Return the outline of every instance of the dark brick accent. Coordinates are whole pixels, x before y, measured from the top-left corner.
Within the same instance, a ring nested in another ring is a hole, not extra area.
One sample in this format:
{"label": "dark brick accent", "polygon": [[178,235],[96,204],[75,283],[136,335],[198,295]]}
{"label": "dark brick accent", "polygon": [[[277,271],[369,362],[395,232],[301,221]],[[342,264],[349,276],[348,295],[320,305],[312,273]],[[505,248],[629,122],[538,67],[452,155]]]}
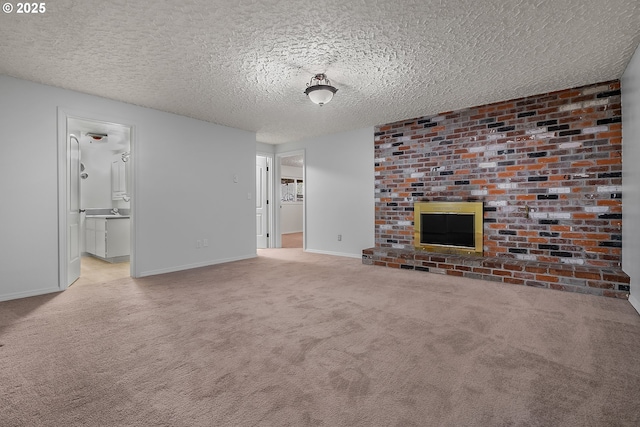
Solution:
{"label": "dark brick accent", "polygon": [[600,173],[598,174],[598,178],[617,178],[622,177],[622,172],[612,172],[610,173]]}
{"label": "dark brick accent", "polygon": [[550,250],[555,251],[559,250],[559,246],[558,245],[546,244],[539,244],[538,247],[538,249],[545,250]]}
{"label": "dark brick accent", "polygon": [[598,218],[603,219],[622,219],[622,214],[618,214],[617,213],[613,214],[602,214],[598,215]]}
{"label": "dark brick accent", "polygon": [[528,252],[528,250],[527,249],[515,248],[509,248],[509,253],[520,254],[527,254]]}
{"label": "dark brick accent", "polygon": [[486,125],[489,128],[495,128],[500,127],[504,125],[504,122],[497,122]]}
{"label": "dark brick accent", "polygon": [[563,136],[577,135],[582,133],[583,132],[579,129],[574,129],[576,130],[572,130],[562,131],[558,133],[558,136],[562,137]]}
{"label": "dark brick accent", "polygon": [[621,95],[621,92],[619,88],[618,90],[614,90],[610,91],[602,92],[598,94],[597,93],[597,98],[601,98],[614,96]]}
{"label": "dark brick accent", "polygon": [[518,113],[517,118],[520,118],[534,116],[538,113],[535,111],[528,111],[524,112]]}
{"label": "dark brick accent", "polygon": [[538,234],[542,237],[557,237],[561,234],[557,232],[541,232]]}
{"label": "dark brick accent", "polygon": [[613,117],[611,118],[601,119],[597,120],[597,125],[611,124],[614,123],[620,123],[622,120],[621,116],[617,117]]}
{"label": "dark brick accent", "polygon": [[570,128],[570,126],[565,124],[565,125],[552,126],[548,127],[548,131],[558,131],[565,130]]}
{"label": "dark brick accent", "polygon": [[602,241],[600,242],[599,242],[598,246],[603,247],[622,247],[622,242],[620,241]]}
{"label": "dark brick accent", "polygon": [[570,252],[558,251],[552,251],[550,252],[551,256],[561,257],[565,257],[568,258],[573,256],[574,255]]}

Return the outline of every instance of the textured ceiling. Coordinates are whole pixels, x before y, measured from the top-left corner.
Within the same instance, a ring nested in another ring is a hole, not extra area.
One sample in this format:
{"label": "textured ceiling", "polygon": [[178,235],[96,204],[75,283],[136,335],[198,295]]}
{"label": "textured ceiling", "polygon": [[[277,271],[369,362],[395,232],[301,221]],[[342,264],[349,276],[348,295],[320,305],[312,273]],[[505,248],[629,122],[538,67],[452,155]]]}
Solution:
{"label": "textured ceiling", "polygon": [[[0,13],[0,73],[256,132],[258,142],[279,143],[566,88],[619,78],[640,40],[640,2],[636,0],[378,0],[304,2],[292,0],[245,0],[240,2],[201,0],[58,0],[47,2],[45,14]],[[339,90],[331,103],[319,108],[302,93],[313,74],[324,72]]]}

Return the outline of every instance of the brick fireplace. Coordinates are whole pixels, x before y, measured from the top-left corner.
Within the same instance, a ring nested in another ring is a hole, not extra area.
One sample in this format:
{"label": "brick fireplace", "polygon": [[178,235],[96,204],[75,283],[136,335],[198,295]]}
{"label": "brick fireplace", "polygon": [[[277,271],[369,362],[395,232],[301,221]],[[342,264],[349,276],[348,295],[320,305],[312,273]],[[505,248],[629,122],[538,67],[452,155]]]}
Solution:
{"label": "brick fireplace", "polygon": [[[629,277],[621,271],[622,165],[621,94],[619,80],[391,123],[375,128],[375,247],[363,250],[363,263],[405,268],[571,291],[626,298],[629,290]],[[413,203],[426,201],[478,201],[483,203],[483,258],[457,255],[428,254],[414,248]]]}

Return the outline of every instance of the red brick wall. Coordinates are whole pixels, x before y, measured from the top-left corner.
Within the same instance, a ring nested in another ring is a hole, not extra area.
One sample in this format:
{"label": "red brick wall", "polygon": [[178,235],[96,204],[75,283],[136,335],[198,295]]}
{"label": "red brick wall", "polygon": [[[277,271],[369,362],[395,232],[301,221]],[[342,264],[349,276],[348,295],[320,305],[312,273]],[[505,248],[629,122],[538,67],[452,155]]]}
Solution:
{"label": "red brick wall", "polygon": [[[484,255],[530,260],[601,266],[619,266],[621,261],[621,186],[622,182],[621,165],[622,140],[620,87],[619,80],[603,83],[392,123],[376,127],[375,139],[376,247],[413,248],[413,202],[418,201],[448,201],[471,200],[484,201]],[[531,210],[528,218],[526,213],[527,205]]]}

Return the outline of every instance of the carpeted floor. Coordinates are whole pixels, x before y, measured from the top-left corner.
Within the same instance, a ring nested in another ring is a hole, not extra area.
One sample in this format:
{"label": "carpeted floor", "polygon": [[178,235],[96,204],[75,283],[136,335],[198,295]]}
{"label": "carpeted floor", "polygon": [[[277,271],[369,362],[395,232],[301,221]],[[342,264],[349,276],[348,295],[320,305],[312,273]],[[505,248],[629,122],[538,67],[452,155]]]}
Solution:
{"label": "carpeted floor", "polygon": [[97,284],[78,283],[63,293],[0,303],[0,426],[625,426],[640,426],[640,318],[627,301],[362,265],[358,259],[304,253],[298,249],[261,250],[255,259],[140,279],[123,278]]}

